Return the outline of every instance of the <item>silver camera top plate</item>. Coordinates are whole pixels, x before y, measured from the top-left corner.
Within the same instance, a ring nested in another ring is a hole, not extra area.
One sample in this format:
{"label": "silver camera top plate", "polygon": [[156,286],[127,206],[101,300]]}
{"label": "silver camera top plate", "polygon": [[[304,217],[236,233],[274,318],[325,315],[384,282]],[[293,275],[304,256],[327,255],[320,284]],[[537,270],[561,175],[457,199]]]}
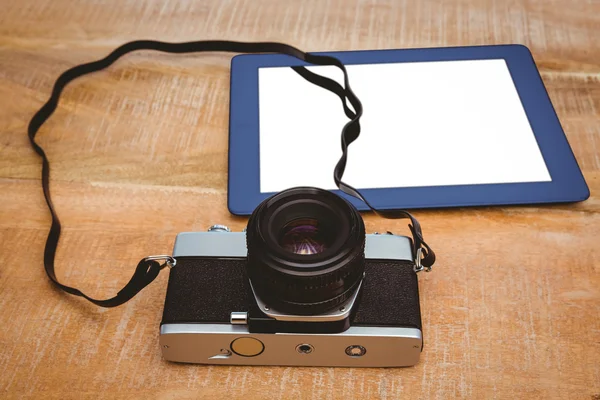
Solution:
{"label": "silver camera top plate", "polygon": [[[234,232],[214,231],[212,232],[184,232],[178,234],[174,246],[173,257],[213,257],[228,258],[241,257],[247,257],[246,238],[245,232]],[[384,259],[414,261],[414,257],[412,253],[412,243],[410,237],[388,234],[366,234],[365,257],[368,259]]]}

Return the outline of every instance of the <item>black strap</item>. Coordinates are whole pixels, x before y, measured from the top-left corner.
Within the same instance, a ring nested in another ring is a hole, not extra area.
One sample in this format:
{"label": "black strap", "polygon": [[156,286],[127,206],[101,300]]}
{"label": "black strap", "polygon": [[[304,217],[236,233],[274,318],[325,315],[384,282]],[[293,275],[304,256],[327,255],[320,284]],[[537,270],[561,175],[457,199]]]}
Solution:
{"label": "black strap", "polygon": [[[348,152],[348,147],[353,141],[357,139],[360,133],[359,119],[362,114],[362,107],[355,96],[347,96],[347,91],[335,81],[325,77],[316,74],[303,67],[293,67],[291,68],[304,78],[314,84],[324,88],[338,95],[343,103],[344,111],[350,121],[344,128],[342,132],[342,155],[334,170],[334,180],[338,188],[345,193],[361,200],[373,211],[377,214],[385,218],[392,219],[398,219],[409,218],[411,222],[409,227],[413,235],[413,254],[417,255],[417,250],[422,249],[422,258],[420,261],[425,270],[429,270],[435,262],[435,254],[423,239],[422,230],[417,219],[408,212],[404,210],[385,211],[379,210],[368,202],[368,200],[357,190],[351,186],[343,182],[342,178],[345,170]],[[347,106],[346,100],[349,100],[356,112],[355,112]],[[346,79],[345,85],[349,87]],[[347,76],[344,70],[345,78]]]}
{"label": "black strap", "polygon": [[[190,53],[216,51],[243,53],[282,53],[315,65],[331,65],[340,68],[344,75],[344,87],[334,81],[313,73],[302,67],[295,67],[294,70],[311,82],[333,92],[341,98],[345,112],[349,119],[342,131],[342,155],[334,171],[334,179],[340,190],[365,202],[373,211],[377,211],[357,190],[346,184],[342,180],[347,160],[347,148],[360,134],[359,120],[362,114],[362,105],[350,88],[347,71],[342,63],[334,57],[305,53],[289,45],[270,42],[249,43],[229,41],[199,41],[180,43],[172,43],[144,40],[127,43],[119,47],[102,59],[73,67],[61,74],[55,83],[50,98],[33,117],[28,126],[28,135],[32,146],[42,159],[42,186],[46,202],[52,217],[52,222],[46,243],[44,254],[44,264],[47,275],[56,286],[71,294],[83,297],[95,304],[104,307],[113,307],[122,304],[130,299],[156,278],[165,264],[161,265],[155,260],[144,259],[140,261],[131,279],[123,289],[112,298],[105,300],[97,300],[86,295],[79,290],[60,283],[56,277],[54,263],[58,243],[61,231],[61,225],[51,199],[49,185],[50,163],[44,151],[35,140],[38,130],[56,109],[62,92],[68,83],[81,76],[101,70],[108,67],[125,54],[138,50],[152,50],[170,53]],[[393,214],[378,212],[387,218],[410,218],[415,254],[420,248],[424,256],[421,262],[423,266],[429,267],[435,262],[435,255],[424,241],[418,221],[406,211],[400,211]],[[347,101],[352,106],[350,110]]]}

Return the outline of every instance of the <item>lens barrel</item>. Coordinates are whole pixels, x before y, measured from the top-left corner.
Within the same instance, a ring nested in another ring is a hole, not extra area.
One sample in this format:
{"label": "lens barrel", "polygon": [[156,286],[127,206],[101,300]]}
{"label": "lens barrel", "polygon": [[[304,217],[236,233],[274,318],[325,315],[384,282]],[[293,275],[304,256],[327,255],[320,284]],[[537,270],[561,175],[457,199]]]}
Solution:
{"label": "lens barrel", "polygon": [[266,200],[258,206],[249,219],[246,233],[248,254],[247,271],[253,287],[259,297],[278,311],[304,315],[316,314],[330,311],[346,301],[358,287],[364,272],[365,227],[361,216],[349,202],[333,193],[318,188],[300,187],[283,191]]}

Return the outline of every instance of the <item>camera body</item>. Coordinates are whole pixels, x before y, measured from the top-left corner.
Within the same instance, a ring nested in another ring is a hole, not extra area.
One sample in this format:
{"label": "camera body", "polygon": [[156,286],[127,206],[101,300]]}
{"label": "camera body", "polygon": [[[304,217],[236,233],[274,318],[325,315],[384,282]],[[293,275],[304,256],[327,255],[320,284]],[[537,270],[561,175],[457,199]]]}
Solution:
{"label": "camera body", "polygon": [[359,285],[350,297],[332,311],[309,315],[288,314],[275,309],[255,291],[247,272],[247,248],[245,232],[230,232],[223,226],[210,231],[181,233],[176,238],[173,255],[177,263],[170,273],[160,331],[160,341],[163,357],[168,361],[203,364],[368,367],[398,367],[415,365],[419,360],[423,342],[417,276],[414,270],[414,257],[411,238],[389,234],[367,234],[364,247],[364,273]]}

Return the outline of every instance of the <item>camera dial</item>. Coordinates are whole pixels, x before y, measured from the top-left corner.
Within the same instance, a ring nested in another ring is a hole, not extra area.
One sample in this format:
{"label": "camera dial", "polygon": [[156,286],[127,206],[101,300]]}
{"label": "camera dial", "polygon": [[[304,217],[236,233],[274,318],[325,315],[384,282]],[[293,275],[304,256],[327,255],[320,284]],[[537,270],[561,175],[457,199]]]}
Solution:
{"label": "camera dial", "polygon": [[208,232],[231,232],[230,228],[225,225],[217,224],[216,224],[209,227]]}

